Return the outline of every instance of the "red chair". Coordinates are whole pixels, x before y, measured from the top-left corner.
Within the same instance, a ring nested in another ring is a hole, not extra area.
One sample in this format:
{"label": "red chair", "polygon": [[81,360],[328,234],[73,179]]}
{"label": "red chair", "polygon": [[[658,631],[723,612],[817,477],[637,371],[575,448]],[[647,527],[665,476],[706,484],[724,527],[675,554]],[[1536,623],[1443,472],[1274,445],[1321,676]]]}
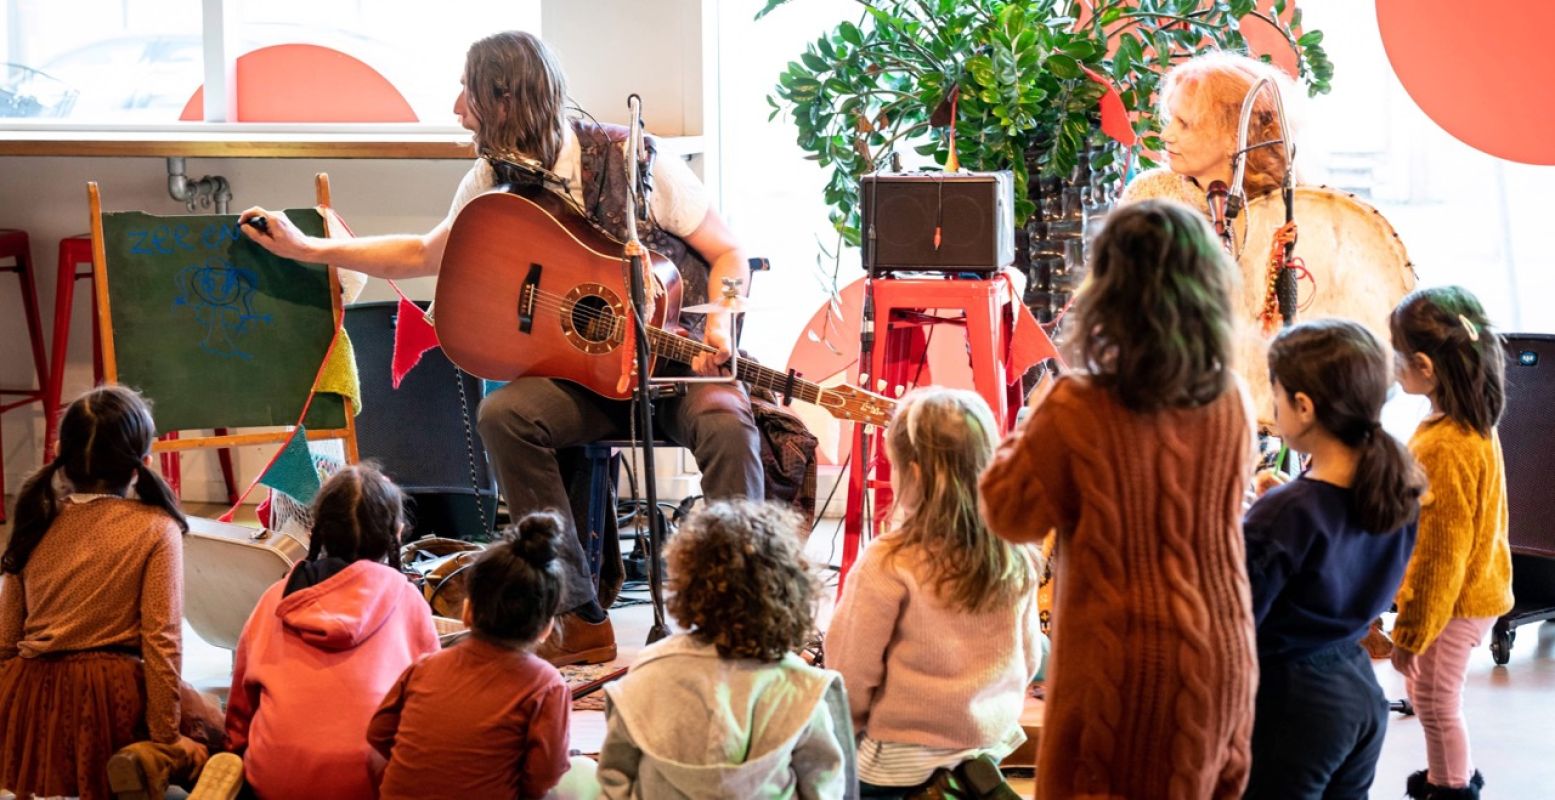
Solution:
{"label": "red chair", "polygon": [[[52,361],[44,404],[46,421],[45,446],[45,460],[52,460],[55,451],[71,322],[73,314],[75,285],[79,279],[93,280],[92,242],[89,235],[84,234],[60,240],[52,348]],[[94,386],[103,382],[103,368],[97,299],[94,284],[88,283],[88,294],[91,299],[92,357]],[[181,488],[181,459],[179,453],[163,453],[161,459],[162,472],[177,495]],[[237,499],[236,480],[229,449],[221,449],[218,454],[229,502],[234,504]],[[163,439],[177,439],[176,432],[165,435]],[[217,429],[218,436],[226,433],[226,429]]]}
{"label": "red chair", "polygon": [[[999,275],[986,279],[959,279],[950,277],[869,279],[865,291],[872,305],[876,339],[869,353],[861,354],[860,371],[868,376],[866,388],[891,395],[919,384],[927,360],[928,332],[938,325],[964,328],[972,387],[985,399],[1004,432],[1009,431],[1022,404],[1020,380],[1011,383],[1006,364],[1021,309],[1008,281]],[[884,430],[854,426],[852,453],[853,465],[849,470],[839,591],[864,541],[888,520],[891,511],[890,466],[886,456]],[[1053,346],[1042,335],[1041,348],[1051,355]]]}
{"label": "red chair", "polygon": [[[50,374],[44,352],[43,336],[28,236],[24,230],[0,229],[0,259],[12,259],[14,265],[0,267],[0,272],[15,273],[19,280],[19,287],[26,320],[38,384],[36,389],[0,389],[0,414],[35,402],[45,403]],[[5,522],[3,445],[0,445],[0,523]],[[20,398],[7,401],[7,397]]]}

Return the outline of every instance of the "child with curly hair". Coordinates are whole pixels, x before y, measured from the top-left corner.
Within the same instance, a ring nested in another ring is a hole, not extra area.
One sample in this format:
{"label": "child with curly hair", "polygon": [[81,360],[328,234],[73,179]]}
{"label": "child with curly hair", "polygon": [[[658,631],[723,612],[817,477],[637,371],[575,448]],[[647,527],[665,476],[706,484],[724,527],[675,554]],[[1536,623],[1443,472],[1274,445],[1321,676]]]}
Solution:
{"label": "child with curly hair", "polygon": [[827,664],[843,675],[859,740],[858,759],[862,797],[899,798],[910,795],[980,756],[996,765],[1026,740],[1019,722],[1029,685],[1041,665],[1043,646],[1036,597],[1039,558],[1033,546],[1002,541],[988,530],[977,507],[977,478],[993,456],[999,429],[984,399],[970,391],[930,387],[913,391],[901,400],[886,435],[901,525],[872,543],[850,573],[826,638]]}
{"label": "child with curly hair", "polygon": [[1253,469],[1253,419],[1243,388],[1233,376],[1231,298],[1235,272],[1202,216],[1177,202],[1149,200],[1114,210],[1093,246],[1089,278],[1068,321],[1071,375],[1059,378],[1021,429],[1006,440],[981,478],[982,506],[990,529],[1011,541],[1034,542],[1057,529],[1053,648],[1037,774],[1038,795],[1046,800],[1074,797],[1240,798],[1247,780],[1257,669],[1240,512]]}
{"label": "child with curly hair", "polygon": [[605,798],[620,800],[647,798],[856,798],[858,791],[847,702],[840,675],[809,665],[795,653],[812,635],[819,586],[802,555],[799,517],[782,507],[746,501],[717,502],[686,518],[666,549],[670,612],[687,632],[671,636],[646,648],[623,680],[607,687],[607,734],[600,753],[598,777]]}
{"label": "child with curly hair", "polygon": [[1398,357],[1400,385],[1405,392],[1430,398],[1433,412],[1419,425],[1408,445],[1425,471],[1429,489],[1421,505],[1417,543],[1397,596],[1393,663],[1406,677],[1406,687],[1426,736],[1428,769],[1411,774],[1406,787],[1410,798],[1477,798],[1485,781],[1472,762],[1461,700],[1470,655],[1499,618],[1513,607],[1506,481],[1497,425],[1505,405],[1503,345],[1475,296],[1458,286],[1421,289],[1405,298],[1391,316],[1392,343]]}

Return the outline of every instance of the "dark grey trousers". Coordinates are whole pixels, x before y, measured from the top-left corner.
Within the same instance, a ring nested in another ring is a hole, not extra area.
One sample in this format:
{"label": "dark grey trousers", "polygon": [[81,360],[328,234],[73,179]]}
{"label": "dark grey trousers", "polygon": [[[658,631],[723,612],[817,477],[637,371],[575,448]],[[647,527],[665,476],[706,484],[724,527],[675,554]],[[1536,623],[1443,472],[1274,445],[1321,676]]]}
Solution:
{"label": "dark grey trousers", "polygon": [[[563,537],[562,556],[567,568],[567,582],[562,599],[563,609],[574,609],[596,599],[596,592],[570,510],[569,499],[556,460],[556,450],[629,435],[631,402],[607,400],[571,383],[544,378],[519,378],[488,395],[479,407],[478,429],[514,519],[536,510],[554,510],[564,518],[569,534]],[[740,384],[691,385],[684,397],[655,401],[656,434],[690,449],[702,473],[701,488],[706,497],[764,499],[764,483],[757,430],[746,391]]]}

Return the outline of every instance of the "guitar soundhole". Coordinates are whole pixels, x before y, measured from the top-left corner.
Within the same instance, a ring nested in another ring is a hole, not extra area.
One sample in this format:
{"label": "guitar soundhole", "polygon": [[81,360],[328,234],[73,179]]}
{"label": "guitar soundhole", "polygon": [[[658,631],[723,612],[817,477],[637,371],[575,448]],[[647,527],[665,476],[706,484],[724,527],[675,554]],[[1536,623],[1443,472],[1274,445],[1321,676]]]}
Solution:
{"label": "guitar soundhole", "polygon": [[582,298],[575,303],[571,311],[572,327],[582,339],[592,344],[607,342],[614,334],[615,318],[611,309],[605,299],[596,295],[591,295]]}
{"label": "guitar soundhole", "polygon": [[560,321],[567,341],[586,354],[596,355],[608,352],[623,341],[624,333],[621,324],[625,310],[619,295],[602,285],[589,283],[575,286],[566,294]]}

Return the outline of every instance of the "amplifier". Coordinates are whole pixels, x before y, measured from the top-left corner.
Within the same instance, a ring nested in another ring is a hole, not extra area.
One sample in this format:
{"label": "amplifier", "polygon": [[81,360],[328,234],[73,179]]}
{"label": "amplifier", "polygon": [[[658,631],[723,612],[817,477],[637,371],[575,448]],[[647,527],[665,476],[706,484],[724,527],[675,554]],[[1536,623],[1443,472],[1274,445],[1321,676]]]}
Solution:
{"label": "amplifier", "polygon": [[894,271],[950,271],[993,272],[1014,262],[1014,201],[1011,171],[981,173],[909,172],[868,174],[861,179],[863,265],[871,274]]}

